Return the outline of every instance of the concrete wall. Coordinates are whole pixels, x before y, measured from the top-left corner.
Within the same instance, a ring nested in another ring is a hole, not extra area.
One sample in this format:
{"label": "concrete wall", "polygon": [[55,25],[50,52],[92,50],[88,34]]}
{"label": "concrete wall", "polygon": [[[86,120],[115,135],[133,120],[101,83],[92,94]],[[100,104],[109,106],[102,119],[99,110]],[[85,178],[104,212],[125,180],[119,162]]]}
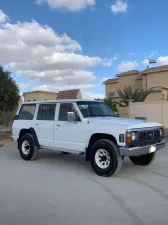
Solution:
{"label": "concrete wall", "polygon": [[129,118],[129,107],[118,107],[118,112],[120,116],[121,117],[125,118]]}
{"label": "concrete wall", "polygon": [[156,101],[162,101],[162,91],[158,91],[160,92],[153,92],[149,94],[145,100],[145,102]]}
{"label": "concrete wall", "polygon": [[33,92],[28,92],[23,94],[24,98],[25,103],[26,102],[28,101],[32,101],[37,100],[35,101],[44,100],[55,100],[57,97],[57,93],[51,92],[35,91]]}
{"label": "concrete wall", "polygon": [[167,128],[168,128],[168,101],[163,101],[157,102],[152,101],[154,102],[150,102],[134,103],[130,103],[129,110],[129,116],[130,118],[141,117],[146,117],[147,120],[151,121],[155,121],[161,123]]}

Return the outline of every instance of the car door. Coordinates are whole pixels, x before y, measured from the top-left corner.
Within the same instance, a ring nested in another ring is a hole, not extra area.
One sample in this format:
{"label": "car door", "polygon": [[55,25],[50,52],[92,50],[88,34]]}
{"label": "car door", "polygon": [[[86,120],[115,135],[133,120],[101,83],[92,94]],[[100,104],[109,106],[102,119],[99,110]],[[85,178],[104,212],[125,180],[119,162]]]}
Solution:
{"label": "car door", "polygon": [[16,142],[19,137],[20,131],[20,130],[24,129],[28,129],[34,126],[34,120],[36,108],[36,104],[29,104],[25,103],[27,104],[22,104],[19,110],[18,111],[17,119],[14,120],[12,128],[12,129],[13,138]]}
{"label": "car door", "polygon": [[37,115],[37,117],[35,121],[34,128],[36,132],[38,139],[40,145],[44,147],[52,147],[54,146],[53,142],[54,136],[53,130],[54,132],[54,124],[56,107],[56,103],[45,103],[43,104],[39,104]]}
{"label": "car door", "polygon": [[[54,135],[54,147],[60,150],[69,150],[79,152],[81,152],[85,150],[85,147],[83,137],[83,128],[84,122],[79,117],[75,108],[75,105],[72,103],[60,103],[59,108],[58,117],[56,121],[55,120]],[[70,122],[68,122],[67,117],[67,113],[69,112],[75,112],[76,116],[76,121]]]}

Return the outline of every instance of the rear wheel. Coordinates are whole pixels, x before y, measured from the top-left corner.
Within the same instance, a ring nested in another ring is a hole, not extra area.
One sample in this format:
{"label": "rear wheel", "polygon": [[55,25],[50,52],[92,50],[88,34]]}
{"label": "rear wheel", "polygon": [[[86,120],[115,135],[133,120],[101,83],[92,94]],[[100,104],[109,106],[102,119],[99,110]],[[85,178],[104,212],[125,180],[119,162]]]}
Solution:
{"label": "rear wheel", "polygon": [[106,139],[103,139],[98,141],[94,144],[93,145],[90,150],[91,151],[90,156],[90,162],[93,169],[98,175],[103,176],[109,176],[114,175],[118,172],[120,171],[122,164],[122,158],[119,154],[117,145],[111,141]]}
{"label": "rear wheel", "polygon": [[137,156],[133,156],[129,157],[132,162],[136,165],[142,166],[146,166],[152,163],[154,160],[156,156],[156,152],[154,153],[149,153],[145,155]]}
{"label": "rear wheel", "polygon": [[23,135],[19,141],[19,151],[22,158],[23,159],[27,161],[30,160],[35,160],[37,158],[39,151],[38,147],[35,144],[34,140],[33,135],[28,133],[28,134]]}

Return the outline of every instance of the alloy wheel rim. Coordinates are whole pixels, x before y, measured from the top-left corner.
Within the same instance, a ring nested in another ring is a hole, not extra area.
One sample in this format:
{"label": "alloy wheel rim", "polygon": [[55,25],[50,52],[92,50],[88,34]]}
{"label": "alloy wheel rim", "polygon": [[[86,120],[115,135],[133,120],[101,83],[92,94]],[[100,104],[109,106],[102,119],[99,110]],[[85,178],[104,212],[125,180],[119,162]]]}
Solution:
{"label": "alloy wheel rim", "polygon": [[109,167],[110,163],[110,156],[108,152],[106,152],[108,151],[104,149],[101,149],[97,150],[97,151],[95,155],[95,161],[98,167],[102,168],[100,169],[105,169]]}
{"label": "alloy wheel rim", "polygon": [[26,139],[24,142],[23,140],[22,146],[22,150],[23,154],[28,155],[30,151],[30,145],[28,141]]}

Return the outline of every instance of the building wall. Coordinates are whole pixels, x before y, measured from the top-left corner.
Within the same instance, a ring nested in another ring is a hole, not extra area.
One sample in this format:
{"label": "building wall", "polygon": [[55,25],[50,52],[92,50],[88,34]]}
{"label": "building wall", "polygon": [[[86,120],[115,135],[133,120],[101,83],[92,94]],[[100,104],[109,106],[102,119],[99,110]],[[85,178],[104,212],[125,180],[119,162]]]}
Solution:
{"label": "building wall", "polygon": [[155,121],[160,123],[167,128],[168,128],[168,118],[167,114],[168,110],[168,101],[163,101],[164,100],[160,101],[145,102],[137,103],[131,103],[129,107],[129,116],[130,118],[141,117],[147,117],[145,118],[149,121]]}
{"label": "building wall", "polygon": [[143,89],[143,80],[135,80],[135,89]]}
{"label": "building wall", "polygon": [[115,92],[116,93],[115,97],[119,96],[117,94],[117,90],[121,89],[121,90],[125,88],[127,86],[131,86],[133,90],[138,89],[142,89],[142,80],[136,80],[137,74],[133,74],[135,75],[127,75],[119,77],[119,79],[117,83],[110,83],[105,85],[106,98],[108,98],[108,94],[111,92]]}
{"label": "building wall", "polygon": [[111,92],[115,92],[117,97],[117,90],[120,88],[119,83],[113,83],[111,84],[106,84],[105,87],[105,93],[106,91],[105,95],[106,93],[106,98],[110,97],[109,96],[110,91]]}
{"label": "building wall", "polygon": [[34,100],[38,101],[43,100],[55,100],[57,97],[57,93],[43,92],[27,92],[29,93],[24,93],[24,100],[25,102],[30,101],[34,101]]}
{"label": "building wall", "polygon": [[150,87],[155,87],[159,86],[168,87],[168,71],[163,71],[159,72],[151,73],[147,74],[147,89],[152,88]]}
{"label": "building wall", "polygon": [[147,90],[147,75],[143,75],[143,79],[142,84],[144,90]]}
{"label": "building wall", "polygon": [[134,74],[135,75],[131,75],[121,76],[119,79],[119,83],[120,89],[124,89],[126,85],[127,86],[131,86],[133,91],[134,90],[136,89],[136,84],[138,84],[136,80],[137,74],[136,75]]}
{"label": "building wall", "polygon": [[145,100],[145,102],[156,101],[161,101],[162,97],[162,92],[161,91],[159,92],[153,92],[149,94]]}
{"label": "building wall", "polygon": [[80,91],[78,91],[77,98],[78,99],[82,99],[82,96]]}

